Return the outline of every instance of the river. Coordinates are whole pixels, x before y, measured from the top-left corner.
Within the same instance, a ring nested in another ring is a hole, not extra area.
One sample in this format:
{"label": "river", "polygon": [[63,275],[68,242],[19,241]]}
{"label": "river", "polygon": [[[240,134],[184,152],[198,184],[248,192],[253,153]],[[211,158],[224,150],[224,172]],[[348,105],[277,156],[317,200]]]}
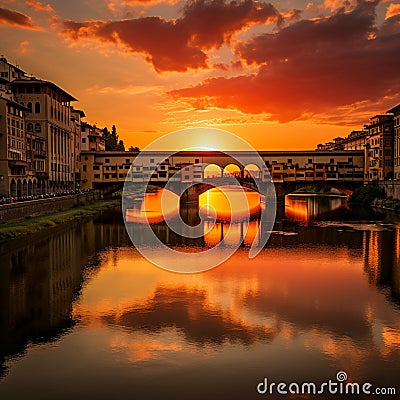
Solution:
{"label": "river", "polygon": [[[280,211],[268,244],[254,260],[248,258],[248,247],[257,235],[259,221],[252,217],[245,236],[240,222],[235,224],[236,239],[240,247],[230,259],[214,269],[199,274],[181,274],[169,272],[152,265],[133,248],[126,232],[120,210],[109,210],[96,217],[64,225],[0,245],[0,398],[5,400],[122,399],[241,399],[276,398],[270,395],[258,395],[256,385],[267,377],[269,382],[324,382],[336,378],[337,371],[344,371],[352,382],[371,382],[374,387],[397,387],[400,360],[400,225],[370,211],[349,210],[343,199],[294,195],[286,198],[286,209]],[[153,229],[164,242],[188,250],[213,246],[223,237],[224,215],[220,215],[220,221],[204,238],[189,240],[173,234],[155,217]],[[189,210],[181,210],[181,214],[192,214]]]}

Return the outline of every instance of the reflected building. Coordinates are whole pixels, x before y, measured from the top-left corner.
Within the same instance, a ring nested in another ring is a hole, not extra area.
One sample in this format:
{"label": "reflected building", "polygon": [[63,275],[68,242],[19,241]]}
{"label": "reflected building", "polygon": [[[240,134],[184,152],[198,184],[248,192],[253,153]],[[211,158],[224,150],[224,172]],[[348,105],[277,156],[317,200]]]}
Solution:
{"label": "reflected building", "polygon": [[82,286],[84,267],[91,264],[91,257],[107,247],[128,244],[129,240],[122,222],[121,213],[111,212],[102,221],[94,219],[83,223],[74,222],[28,237],[4,243],[0,245],[0,315],[0,376],[5,373],[5,359],[23,351],[29,342],[45,342],[53,340],[74,323],[71,316],[73,299]]}
{"label": "reflected building", "polygon": [[307,224],[313,221],[324,220],[332,218],[332,216],[339,217],[338,212],[339,210],[345,213],[349,210],[345,196],[326,196],[318,195],[314,196],[307,194],[292,194],[285,196],[285,216],[299,223]]}
{"label": "reflected building", "polygon": [[396,302],[400,301],[400,293],[398,271],[399,260],[398,251],[398,247],[395,246],[399,235],[399,226],[394,229],[385,229],[381,231],[364,231],[363,247],[364,269],[368,277],[370,283],[382,288],[390,289],[390,295]]}

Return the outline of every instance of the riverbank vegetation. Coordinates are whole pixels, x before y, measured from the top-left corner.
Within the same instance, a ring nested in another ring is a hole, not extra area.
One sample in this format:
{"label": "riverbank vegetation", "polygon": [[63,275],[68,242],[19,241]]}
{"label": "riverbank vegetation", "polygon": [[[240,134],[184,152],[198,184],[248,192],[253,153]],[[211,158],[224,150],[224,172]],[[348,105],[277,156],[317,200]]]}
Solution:
{"label": "riverbank vegetation", "polygon": [[386,196],[384,191],[378,187],[373,185],[364,185],[366,186],[359,187],[354,190],[349,200],[349,204],[355,204],[365,206],[370,206],[378,200],[385,199]]}
{"label": "riverbank vegetation", "polygon": [[384,209],[395,211],[396,213],[400,213],[400,200],[392,197],[393,196],[391,196],[384,199],[375,199],[372,204],[373,207],[378,207]]}
{"label": "riverbank vegetation", "polygon": [[111,200],[101,201],[97,202],[75,207],[54,213],[36,217],[28,217],[21,221],[0,225],[0,242],[15,238],[24,235],[35,233],[43,229],[56,226],[60,224],[78,219],[95,215],[101,211],[119,206],[122,201],[115,199]]}

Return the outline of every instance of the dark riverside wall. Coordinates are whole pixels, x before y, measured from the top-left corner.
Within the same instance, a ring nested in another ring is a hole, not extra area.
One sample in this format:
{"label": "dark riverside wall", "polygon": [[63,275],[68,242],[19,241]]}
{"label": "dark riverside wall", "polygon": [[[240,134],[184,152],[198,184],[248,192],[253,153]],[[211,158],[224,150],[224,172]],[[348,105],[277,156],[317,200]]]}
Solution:
{"label": "dark riverside wall", "polygon": [[43,215],[71,208],[76,205],[82,205],[98,199],[98,194],[94,192],[88,192],[79,194],[43,199],[35,200],[3,205],[0,206],[0,223],[7,223],[25,219],[27,217],[31,217]]}
{"label": "dark riverside wall", "polygon": [[384,181],[379,183],[379,187],[384,189],[388,197],[391,196],[394,198],[400,199],[400,181]]}

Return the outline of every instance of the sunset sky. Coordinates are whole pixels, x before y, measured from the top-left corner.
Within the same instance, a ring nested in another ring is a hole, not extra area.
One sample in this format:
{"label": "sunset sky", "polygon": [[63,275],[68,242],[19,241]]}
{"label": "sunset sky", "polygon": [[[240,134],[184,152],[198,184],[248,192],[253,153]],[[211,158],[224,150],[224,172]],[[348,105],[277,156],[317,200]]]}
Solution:
{"label": "sunset sky", "polygon": [[56,0],[45,2],[33,0],[0,0],[0,52],[10,61],[36,77],[52,81],[80,100],[74,106],[85,111],[87,121],[101,127],[116,124],[120,135],[127,145],[143,147],[161,135],[180,128],[206,126],[215,127],[237,133],[258,149],[313,149],[317,144],[360,128],[376,113],[384,112],[400,102],[400,1],[284,0],[277,2],[246,0],[242,1],[204,0],[183,1],[169,0]]}

